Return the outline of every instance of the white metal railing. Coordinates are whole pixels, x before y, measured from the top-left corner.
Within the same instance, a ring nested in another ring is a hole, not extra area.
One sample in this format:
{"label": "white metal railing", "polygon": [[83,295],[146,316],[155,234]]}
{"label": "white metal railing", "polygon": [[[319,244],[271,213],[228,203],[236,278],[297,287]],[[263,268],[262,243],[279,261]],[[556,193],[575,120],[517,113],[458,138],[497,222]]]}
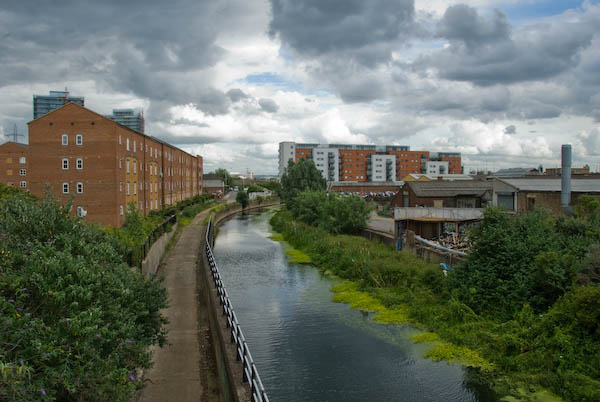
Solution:
{"label": "white metal railing", "polygon": [[267,394],[264,388],[257,369],[244,336],[226,289],[222,281],[211,247],[212,217],[208,223],[206,233],[206,244],[205,251],[211,273],[217,292],[219,298],[219,302],[222,307],[222,312],[227,318],[227,326],[231,331],[230,342],[236,345],[236,360],[242,364],[242,381],[249,384],[251,391],[251,402],[269,402]]}

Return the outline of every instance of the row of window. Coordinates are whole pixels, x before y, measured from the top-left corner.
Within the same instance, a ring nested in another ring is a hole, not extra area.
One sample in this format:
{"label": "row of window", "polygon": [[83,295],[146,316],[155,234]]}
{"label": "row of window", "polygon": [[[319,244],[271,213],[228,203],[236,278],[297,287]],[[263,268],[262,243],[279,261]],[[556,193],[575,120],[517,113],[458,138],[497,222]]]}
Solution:
{"label": "row of window", "polygon": [[[186,159],[181,155],[177,158],[175,158],[171,152],[167,152],[168,161],[172,161],[178,158],[180,163],[185,163],[190,166],[190,159],[186,158]],[[132,143],[132,147],[130,149],[130,138],[126,138],[126,152],[131,150],[135,153],[137,150],[137,141],[134,139]],[[157,158],[162,155],[162,151],[159,152],[159,150],[150,146],[149,148],[151,157],[154,149],[154,157]],[[139,151],[143,153],[144,149],[143,145],[140,141],[139,147]],[[119,135],[119,144],[122,145],[122,137],[123,136]],[[148,144],[146,144],[145,148],[146,154],[148,151]],[[192,164],[195,166],[195,162]]]}
{"label": "row of window", "polygon": [[[159,183],[145,182],[145,186],[147,191],[149,186],[150,193],[154,192],[158,194],[159,184],[161,189],[163,184]],[[133,182],[133,194],[137,196],[137,189],[138,187],[137,182]],[[126,195],[130,195],[130,182],[126,182]],[[119,182],[119,192],[123,192],[123,181]],[[142,188],[142,183],[140,183],[140,191]],[[150,186],[147,185],[149,184]]]}
{"label": "row of window", "polygon": [[[81,134],[77,134],[75,137],[75,144],[79,146],[83,145],[83,135]],[[69,143],[69,138],[68,134],[62,134],[62,139],[61,141],[63,146],[67,146]]]}
{"label": "row of window", "polygon": [[[19,156],[19,163],[22,164],[26,164],[26,158],[25,156],[21,156],[20,158]],[[12,164],[12,157],[7,157],[6,159],[6,163],[8,164]]]}
{"label": "row of window", "polygon": [[[63,158],[62,161],[62,169],[64,170],[68,170],[69,168],[69,159],[67,158]],[[76,161],[76,169],[78,170],[82,170],[83,168],[83,159],[81,158],[77,158]]]}
{"label": "row of window", "polygon": [[[70,184],[67,182],[63,182],[62,186],[62,190],[63,194],[69,194],[70,192]],[[82,182],[77,182],[76,185],[76,193],[79,194],[83,194],[84,190],[84,186]]]}

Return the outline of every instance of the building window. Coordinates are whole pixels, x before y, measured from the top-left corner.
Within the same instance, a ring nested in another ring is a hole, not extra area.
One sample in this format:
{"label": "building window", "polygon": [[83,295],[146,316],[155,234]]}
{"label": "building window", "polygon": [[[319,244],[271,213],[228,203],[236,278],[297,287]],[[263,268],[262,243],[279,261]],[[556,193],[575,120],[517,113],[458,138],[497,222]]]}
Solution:
{"label": "building window", "polygon": [[122,137],[123,136],[119,135],[119,143],[121,146],[122,142]]}
{"label": "building window", "polygon": [[120,205],[120,215],[122,216],[124,212],[123,209],[123,205]]}
{"label": "building window", "polygon": [[69,183],[67,182],[63,182],[62,188],[63,192],[63,194],[68,194],[69,192]]}
{"label": "building window", "polygon": [[127,182],[126,185],[126,195],[128,195],[129,197],[130,193],[130,182]]}
{"label": "building window", "polygon": [[26,181],[20,181],[20,188],[26,188]]}
{"label": "building window", "polygon": [[122,192],[123,188],[123,183],[121,180],[119,183],[119,191]]}
{"label": "building window", "polygon": [[62,169],[64,170],[68,170],[69,168],[69,162],[68,158],[63,158],[62,161]]}
{"label": "building window", "polygon": [[77,209],[77,216],[80,217],[85,217],[87,215],[87,211],[82,207],[84,206],[78,206]]}
{"label": "building window", "polygon": [[83,159],[81,158],[77,158],[76,163],[76,169],[81,170],[83,169]]}
{"label": "building window", "polygon": [[134,182],[134,186],[133,187],[134,191],[134,195],[137,195],[137,182]]}
{"label": "building window", "polygon": [[137,173],[137,163],[134,159],[133,164],[133,172],[136,173]]}
{"label": "building window", "polygon": [[21,176],[25,176],[26,174],[26,169],[22,168],[21,170],[20,168],[20,174]]}
{"label": "building window", "polygon": [[83,135],[81,134],[77,134],[76,137],[76,145],[83,145]]}
{"label": "building window", "polygon": [[133,151],[135,154],[137,146],[136,141],[137,140],[133,140]]}
{"label": "building window", "polygon": [[78,182],[77,185],[77,190],[76,190],[78,194],[82,194],[83,192],[83,184],[82,182]]}
{"label": "building window", "polygon": [[130,168],[129,159],[127,159],[126,162],[126,172],[128,173],[130,172]]}
{"label": "building window", "polygon": [[159,157],[157,155],[157,149],[155,149],[155,158]]}
{"label": "building window", "polygon": [[128,138],[126,138],[126,150],[129,151],[130,149],[130,139]]}
{"label": "building window", "polygon": [[143,209],[143,202],[141,201],[139,201],[140,206],[138,207],[141,209]]}
{"label": "building window", "polygon": [[21,164],[25,164],[26,162],[26,158],[25,156],[21,156],[19,159],[19,163]]}
{"label": "building window", "polygon": [[143,145],[144,144],[140,143],[140,152],[143,152]]}
{"label": "building window", "polygon": [[63,134],[62,137],[62,144],[63,146],[68,145],[68,136],[67,134]]}

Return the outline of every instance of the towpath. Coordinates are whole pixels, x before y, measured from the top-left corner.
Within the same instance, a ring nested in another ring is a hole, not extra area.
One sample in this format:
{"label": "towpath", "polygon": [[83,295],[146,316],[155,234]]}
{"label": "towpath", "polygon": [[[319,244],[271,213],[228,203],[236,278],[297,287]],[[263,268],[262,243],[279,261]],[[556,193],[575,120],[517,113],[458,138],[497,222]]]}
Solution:
{"label": "towpath", "polygon": [[204,211],[193,219],[187,227],[183,228],[176,243],[159,269],[159,274],[164,276],[163,286],[168,290],[169,306],[164,312],[169,321],[168,327],[168,345],[154,350],[154,366],[144,376],[146,385],[139,398],[140,402],[150,402],[175,401],[179,402],[196,401],[220,401],[218,388],[216,364],[215,364],[206,306],[203,297],[197,296],[204,291],[204,283],[200,280],[198,269],[201,253],[203,249],[205,227],[203,222],[209,211]]}

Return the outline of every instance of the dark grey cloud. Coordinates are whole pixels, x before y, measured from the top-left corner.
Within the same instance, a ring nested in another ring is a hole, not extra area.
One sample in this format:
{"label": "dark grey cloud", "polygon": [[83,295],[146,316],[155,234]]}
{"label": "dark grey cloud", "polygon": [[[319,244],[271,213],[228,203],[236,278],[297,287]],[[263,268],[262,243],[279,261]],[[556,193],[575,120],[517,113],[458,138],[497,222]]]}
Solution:
{"label": "dark grey cloud", "polygon": [[505,126],[504,133],[507,134],[512,135],[516,134],[516,126],[514,125],[510,125],[506,127]]}
{"label": "dark grey cloud", "polygon": [[266,111],[268,113],[275,113],[278,111],[279,107],[275,101],[271,99],[267,98],[259,98],[258,102],[262,110]]}
{"label": "dark grey cloud", "polygon": [[[226,52],[214,43],[227,20],[237,18],[236,13],[242,13],[245,7],[236,7],[237,0],[226,0],[227,8],[217,1],[199,2],[191,0],[177,0],[167,3],[156,0],[149,0],[142,4],[112,0],[93,2],[68,1],[51,3],[41,0],[23,2],[3,2],[0,6],[0,48],[0,88],[4,83],[25,84],[64,82],[66,86],[73,81],[94,80],[97,86],[111,92],[129,93],[165,105],[192,103],[208,114],[226,114],[232,101],[222,92],[214,88],[210,78],[199,77],[204,69],[214,66]],[[157,116],[147,114],[150,121]]]}
{"label": "dark grey cloud", "polygon": [[235,103],[241,100],[250,98],[249,97],[249,96],[240,89],[238,88],[234,88],[229,90],[226,94],[233,103]]}
{"label": "dark grey cloud", "polygon": [[581,58],[582,51],[590,46],[597,29],[600,19],[591,13],[585,14],[578,19],[554,24],[542,24],[532,25],[513,33],[505,15],[497,9],[489,20],[481,17],[474,8],[463,5],[449,7],[437,27],[436,35],[449,41],[449,46],[442,50],[422,57],[412,66],[419,72],[431,67],[437,70],[439,77],[450,80],[465,81],[481,86],[548,80],[577,66]]}
{"label": "dark grey cloud", "polygon": [[417,30],[414,20],[414,0],[373,0],[369,1],[359,0],[332,0],[328,1],[316,0],[271,0],[272,19],[270,23],[269,32],[272,37],[279,37],[284,44],[303,56],[310,57],[317,57],[328,54],[345,55],[365,65],[373,65],[390,59],[392,49]]}

